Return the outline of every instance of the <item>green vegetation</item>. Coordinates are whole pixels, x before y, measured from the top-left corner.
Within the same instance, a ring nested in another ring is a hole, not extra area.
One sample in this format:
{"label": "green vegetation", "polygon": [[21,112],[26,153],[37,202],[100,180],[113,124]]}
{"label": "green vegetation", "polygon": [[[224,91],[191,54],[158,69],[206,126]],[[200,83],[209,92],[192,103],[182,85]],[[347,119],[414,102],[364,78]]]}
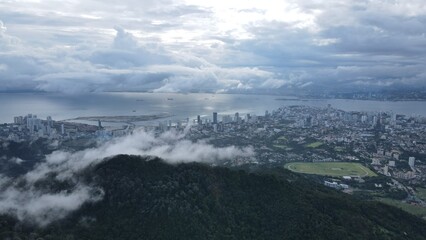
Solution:
{"label": "green vegetation", "polygon": [[343,147],[336,147],[333,149],[337,152],[342,152],[346,149]]}
{"label": "green vegetation", "polygon": [[424,188],[420,188],[418,187],[416,188],[417,196],[425,201],[426,201],[426,189]]}
{"label": "green vegetation", "polygon": [[0,160],[0,173],[4,175],[11,176],[15,176],[23,174],[34,167],[34,165],[43,160],[43,156],[49,154],[53,151],[50,147],[49,141],[45,139],[40,138],[35,141],[16,142],[12,141],[7,142],[3,142],[7,147],[3,149],[0,142],[0,159],[4,157],[4,158],[8,159],[15,158],[19,158],[25,160],[20,164],[10,164],[8,161]]}
{"label": "green vegetation", "polygon": [[276,144],[274,145],[273,146],[273,147],[281,149],[288,151],[292,150],[293,149],[285,145],[280,145]]}
{"label": "green vegetation", "polygon": [[379,201],[384,203],[401,209],[409,213],[425,219],[426,219],[426,208],[421,206],[411,204],[397,200],[392,199],[388,198],[378,198]]}
{"label": "green vegetation", "polygon": [[59,239],[105,240],[138,239],[295,239],[337,239],[375,239],[382,240],[405,239],[423,239],[426,234],[426,222],[422,219],[390,206],[378,202],[368,201],[359,201],[350,196],[313,183],[305,178],[284,169],[269,170],[268,174],[264,173],[250,173],[218,167],[214,168],[199,164],[183,164],[169,165],[158,159],[149,160],[139,157],[121,155],[108,160],[85,171],[81,176],[87,183],[101,187],[106,194],[100,202],[86,204],[67,218],[42,229],[26,225],[6,216],[0,217],[0,239],[42,239],[46,240]]}
{"label": "green vegetation", "polygon": [[283,141],[288,141],[288,140],[285,136],[281,136],[277,139]]}
{"label": "green vegetation", "polygon": [[316,142],[315,142],[305,145],[306,147],[311,148],[317,148],[323,145],[323,143],[318,141]]}
{"label": "green vegetation", "polygon": [[344,162],[321,162],[319,163],[295,162],[293,163],[289,163],[285,165],[285,169],[286,168],[294,172],[309,174],[323,175],[330,176],[376,176],[376,174],[369,169],[365,167],[358,163]]}
{"label": "green vegetation", "polygon": [[282,149],[286,149],[288,147],[284,145],[279,145],[276,144],[272,146],[274,147]]}

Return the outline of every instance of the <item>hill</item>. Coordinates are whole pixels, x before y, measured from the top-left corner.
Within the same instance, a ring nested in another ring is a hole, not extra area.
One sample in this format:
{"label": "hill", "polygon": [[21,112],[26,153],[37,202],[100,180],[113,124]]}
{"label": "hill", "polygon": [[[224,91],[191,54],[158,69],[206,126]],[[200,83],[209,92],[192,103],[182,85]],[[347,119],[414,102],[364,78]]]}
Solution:
{"label": "hill", "polygon": [[0,220],[0,239],[11,239],[111,239],[426,239],[426,222],[403,211],[377,202],[363,202],[346,195],[315,184],[286,170],[279,170],[266,174],[250,173],[217,167],[211,167],[196,163],[188,164],[169,165],[158,159],[147,161],[142,157],[120,155],[84,171],[81,177],[85,182],[98,185],[104,189],[105,195],[101,201],[87,204],[63,220],[54,223],[43,229],[17,222],[11,218],[3,215]]}

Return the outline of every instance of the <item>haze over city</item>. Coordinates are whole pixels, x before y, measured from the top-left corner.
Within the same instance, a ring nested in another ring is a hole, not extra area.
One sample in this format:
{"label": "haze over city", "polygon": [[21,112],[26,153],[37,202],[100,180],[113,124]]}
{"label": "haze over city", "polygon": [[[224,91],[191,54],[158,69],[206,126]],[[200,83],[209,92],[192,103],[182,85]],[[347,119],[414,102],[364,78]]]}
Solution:
{"label": "haze over city", "polygon": [[425,87],[426,15],[426,6],[422,0],[392,1],[383,0],[341,1],[296,1],[236,1],[162,0],[84,1],[20,0],[0,2],[0,91],[38,91],[74,93],[100,91],[208,92],[271,92],[317,90],[327,91],[393,89],[403,88],[416,89]]}

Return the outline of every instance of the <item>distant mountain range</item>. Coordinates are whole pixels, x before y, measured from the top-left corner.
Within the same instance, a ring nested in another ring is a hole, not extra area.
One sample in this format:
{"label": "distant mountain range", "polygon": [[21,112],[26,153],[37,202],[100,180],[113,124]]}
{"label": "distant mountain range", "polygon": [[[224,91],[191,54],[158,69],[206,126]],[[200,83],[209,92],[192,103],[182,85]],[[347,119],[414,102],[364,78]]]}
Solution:
{"label": "distant mountain range", "polygon": [[[165,163],[160,159],[121,155],[112,158],[81,173],[82,180],[88,184],[99,186],[105,191],[103,199],[94,203],[87,203],[64,219],[53,223],[45,228],[39,228],[29,223],[21,223],[9,216],[0,216],[0,239],[100,239],[104,240],[113,239],[343,239],[426,239],[426,222],[401,210],[376,202],[359,201],[350,196],[313,183],[301,176],[282,169],[272,170],[267,173],[251,173],[219,167],[211,167],[196,163],[171,165]],[[59,191],[63,186],[52,186]]]}

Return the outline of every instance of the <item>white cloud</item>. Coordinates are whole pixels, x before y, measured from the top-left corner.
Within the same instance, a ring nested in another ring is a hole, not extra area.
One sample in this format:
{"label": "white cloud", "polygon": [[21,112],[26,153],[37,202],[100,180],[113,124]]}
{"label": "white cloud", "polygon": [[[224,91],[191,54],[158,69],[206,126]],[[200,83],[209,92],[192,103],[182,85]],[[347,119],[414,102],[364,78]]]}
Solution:
{"label": "white cloud", "polygon": [[[39,225],[44,226],[56,220],[63,218],[86,202],[94,202],[102,199],[103,190],[78,180],[82,178],[76,177],[82,170],[100,163],[109,157],[121,154],[126,154],[148,156],[157,156],[172,164],[186,162],[203,162],[210,163],[227,159],[234,159],[240,157],[251,157],[255,154],[251,147],[239,148],[233,146],[217,148],[203,141],[193,142],[184,138],[185,134],[169,131],[157,136],[153,133],[137,130],[134,134],[124,137],[115,139],[101,144],[97,147],[74,152],[56,151],[46,156],[46,160],[36,165],[34,169],[17,179],[0,176],[0,213],[13,215],[20,220],[30,221]],[[66,182],[72,186],[68,189],[54,192],[39,182],[47,181],[51,183],[54,179],[49,178],[53,173],[55,181]]]}
{"label": "white cloud", "polygon": [[15,157],[9,160],[12,164],[13,163],[18,164],[19,165],[24,162],[26,161],[22,159],[17,157]]}
{"label": "white cloud", "polygon": [[[35,223],[41,226],[45,226],[55,220],[63,218],[70,212],[78,209],[83,203],[100,200],[102,196],[102,191],[91,187],[78,185],[68,193],[67,191],[56,193],[46,193],[32,186],[19,187],[12,185],[3,190],[0,194],[0,212],[3,214],[9,214],[15,216],[20,220]],[[6,184],[11,184],[10,180],[6,180]]]}
{"label": "white cloud", "polygon": [[5,33],[7,28],[5,27],[3,22],[1,20],[0,22],[0,34],[4,34]]}
{"label": "white cloud", "polygon": [[6,82],[3,88],[9,89],[26,87],[46,91],[54,91],[72,93],[95,91],[121,90],[126,91],[131,90],[163,92],[178,92],[199,91],[216,92],[224,89],[227,90],[235,88],[239,83],[245,84],[249,82],[250,88],[264,85],[261,80],[264,77],[270,78],[274,74],[266,71],[248,67],[229,67],[225,68],[209,62],[204,58],[193,55],[187,51],[174,51],[166,50],[160,43],[148,43],[140,42],[129,32],[120,27],[116,27],[116,35],[109,47],[99,47],[88,44],[88,45],[61,48],[57,47],[51,49],[40,54],[39,50],[28,49],[25,45],[26,55],[18,55],[11,52],[0,56],[4,61],[0,75],[0,81]]}
{"label": "white cloud", "polygon": [[[71,91],[129,90],[172,91],[230,91],[237,89],[285,88],[312,82],[311,86],[329,86],[330,82],[321,80],[339,75],[338,67],[353,66],[363,69],[367,65],[384,66],[393,65],[403,67],[407,64],[424,66],[426,17],[426,7],[422,0],[396,1],[379,0],[345,1],[292,0],[268,2],[258,0],[250,1],[217,1],[181,0],[107,1],[91,0],[82,2],[72,0],[59,4],[55,1],[25,1],[0,2],[0,57],[2,63],[0,71],[1,90],[20,89],[40,89],[48,91],[66,91],[67,87],[60,87],[73,82],[69,76],[76,75],[76,85]],[[395,76],[395,82],[414,87],[421,80],[401,81]],[[372,85],[387,77],[377,74],[370,77]],[[347,79],[358,79],[368,73],[357,73]],[[304,75],[296,80],[288,81],[290,75]],[[318,72],[331,74],[316,78]],[[236,76],[227,77],[228,72],[237,72]],[[269,73],[259,77],[258,71]],[[350,86],[355,81],[349,80],[345,83]],[[127,70],[124,75],[119,70]],[[246,74],[250,68],[251,75]]]}

